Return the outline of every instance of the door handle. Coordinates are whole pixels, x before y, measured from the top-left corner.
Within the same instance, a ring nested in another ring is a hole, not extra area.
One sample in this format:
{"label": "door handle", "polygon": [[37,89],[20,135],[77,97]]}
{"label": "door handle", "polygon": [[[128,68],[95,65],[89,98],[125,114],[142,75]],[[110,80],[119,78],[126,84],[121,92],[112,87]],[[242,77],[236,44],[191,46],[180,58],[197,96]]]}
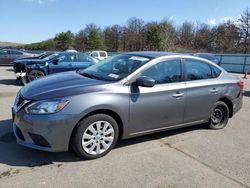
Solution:
{"label": "door handle", "polygon": [[177,92],[171,96],[175,97],[173,98],[180,98],[185,94],[183,93]]}
{"label": "door handle", "polygon": [[68,64],[68,66],[72,66],[72,64]]}
{"label": "door handle", "polygon": [[217,94],[219,90],[215,88],[214,88],[210,90],[212,92],[210,93]]}

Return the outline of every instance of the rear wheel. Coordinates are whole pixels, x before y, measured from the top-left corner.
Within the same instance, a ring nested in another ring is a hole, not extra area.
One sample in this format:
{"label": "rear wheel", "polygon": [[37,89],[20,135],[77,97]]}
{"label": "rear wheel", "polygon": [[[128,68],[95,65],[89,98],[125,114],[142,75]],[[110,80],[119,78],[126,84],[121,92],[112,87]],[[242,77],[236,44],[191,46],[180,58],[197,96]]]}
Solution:
{"label": "rear wheel", "polygon": [[115,145],[117,141],[118,135],[118,126],[115,120],[111,117],[105,114],[95,114],[97,115],[90,116],[80,122],[76,131],[74,135],[73,134],[72,147],[73,149],[79,157],[86,159],[93,159],[101,157],[107,154]]}
{"label": "rear wheel", "polygon": [[215,103],[213,109],[211,111],[210,120],[208,125],[210,129],[215,129],[215,130],[219,129],[223,129],[227,124],[229,119],[229,109],[227,105],[223,102],[221,101],[219,101]]}
{"label": "rear wheel", "polygon": [[28,81],[30,82],[39,78],[45,76],[44,72],[40,70],[33,70],[29,72],[28,75]]}

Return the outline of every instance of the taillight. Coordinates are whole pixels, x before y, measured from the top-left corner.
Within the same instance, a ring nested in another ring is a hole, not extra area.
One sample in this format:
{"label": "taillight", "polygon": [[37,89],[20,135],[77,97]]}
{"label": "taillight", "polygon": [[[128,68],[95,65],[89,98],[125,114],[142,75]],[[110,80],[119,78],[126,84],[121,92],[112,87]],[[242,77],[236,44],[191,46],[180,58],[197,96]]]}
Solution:
{"label": "taillight", "polygon": [[238,81],[237,84],[239,87],[241,92],[242,91],[244,90],[244,82],[240,81]]}

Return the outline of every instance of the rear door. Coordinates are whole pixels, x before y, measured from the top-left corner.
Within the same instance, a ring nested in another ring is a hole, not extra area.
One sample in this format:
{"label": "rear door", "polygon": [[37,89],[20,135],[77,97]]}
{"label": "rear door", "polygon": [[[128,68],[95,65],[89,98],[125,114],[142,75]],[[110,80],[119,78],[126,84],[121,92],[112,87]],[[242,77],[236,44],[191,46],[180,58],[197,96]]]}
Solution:
{"label": "rear door", "polygon": [[139,134],[145,132],[150,132],[155,130],[159,130],[166,127],[178,125],[183,123],[183,116],[185,107],[186,95],[186,88],[185,83],[182,79],[181,68],[181,63],[178,59],[176,60],[167,60],[159,63],[142,72],[141,76],[146,76],[152,78],[156,81],[156,85],[151,88],[142,87],[138,86],[131,86],[130,113],[130,123],[129,121],[130,129],[130,134],[133,135]]}
{"label": "rear door", "polygon": [[50,74],[62,72],[75,70],[76,68],[74,63],[76,60],[76,53],[66,53],[62,54],[55,58],[59,61],[55,63],[54,59],[49,62],[49,70]]}
{"label": "rear door", "polygon": [[217,79],[213,78],[214,77],[212,72],[211,65],[205,62],[191,59],[184,59],[183,64],[185,72],[186,88],[187,88],[186,93],[187,97],[186,104],[186,108],[184,116],[184,123],[207,120],[210,115],[210,111],[216,101],[220,98],[220,94],[223,86],[219,84]]}

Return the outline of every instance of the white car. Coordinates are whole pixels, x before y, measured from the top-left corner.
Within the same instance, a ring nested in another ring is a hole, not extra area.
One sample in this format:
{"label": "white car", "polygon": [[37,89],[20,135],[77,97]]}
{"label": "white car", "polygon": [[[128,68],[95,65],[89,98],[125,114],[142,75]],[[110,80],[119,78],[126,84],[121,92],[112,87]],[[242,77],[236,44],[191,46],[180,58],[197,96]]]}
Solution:
{"label": "white car", "polygon": [[95,58],[101,60],[108,58],[108,55],[106,51],[93,51],[89,52],[89,54],[90,56]]}

